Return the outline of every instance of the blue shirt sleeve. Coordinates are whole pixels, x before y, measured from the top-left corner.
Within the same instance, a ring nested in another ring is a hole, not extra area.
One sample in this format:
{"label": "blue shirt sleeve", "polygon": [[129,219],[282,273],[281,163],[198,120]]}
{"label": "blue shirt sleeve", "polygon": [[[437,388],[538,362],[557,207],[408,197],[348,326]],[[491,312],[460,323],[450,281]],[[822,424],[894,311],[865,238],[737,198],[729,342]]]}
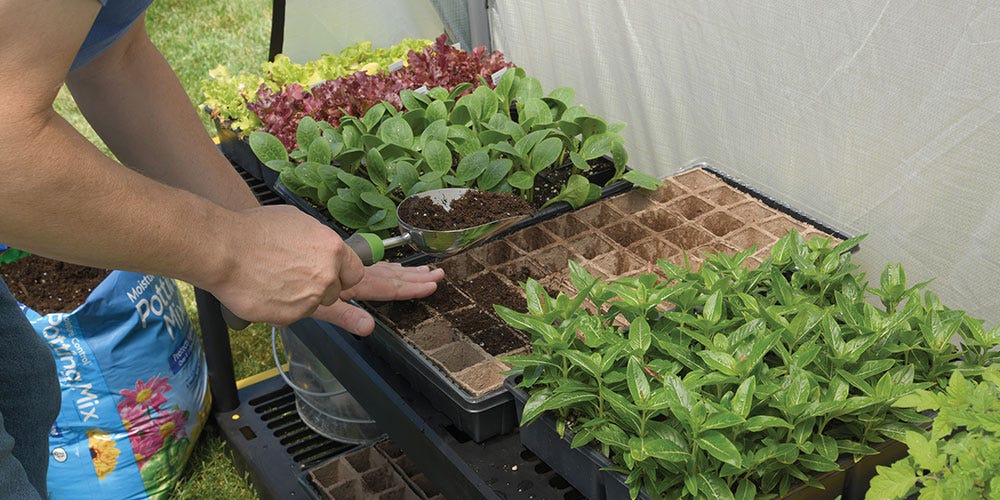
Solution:
{"label": "blue shirt sleeve", "polygon": [[71,66],[70,71],[74,70],[90,62],[123,36],[154,0],[100,0],[103,5],[76,56]]}

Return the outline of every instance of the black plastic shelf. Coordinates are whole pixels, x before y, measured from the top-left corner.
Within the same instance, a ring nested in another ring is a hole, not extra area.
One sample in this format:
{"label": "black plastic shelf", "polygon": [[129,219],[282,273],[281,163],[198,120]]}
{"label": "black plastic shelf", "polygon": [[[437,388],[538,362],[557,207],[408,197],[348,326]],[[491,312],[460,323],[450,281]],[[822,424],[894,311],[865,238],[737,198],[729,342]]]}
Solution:
{"label": "black plastic shelf", "polygon": [[[447,417],[433,409],[429,402],[370,350],[369,341],[357,338],[329,324],[310,320],[303,320],[290,327],[369,412],[386,432],[445,496],[452,499],[496,498],[574,499],[584,498],[536,457],[522,447],[516,432],[477,443],[454,428]],[[294,395],[281,378],[276,376],[237,391],[238,405],[233,410],[216,409],[214,417],[223,435],[232,447],[236,464],[249,474],[254,485],[264,498],[314,498],[316,494],[302,478],[308,469],[330,458],[352,450],[352,446],[311,435],[294,411]],[[199,308],[204,337],[217,337],[226,333],[204,329],[207,322],[223,324],[219,311],[212,311],[210,301],[200,301]],[[219,352],[205,344],[210,366],[219,364]],[[213,392],[218,389],[213,379]]]}

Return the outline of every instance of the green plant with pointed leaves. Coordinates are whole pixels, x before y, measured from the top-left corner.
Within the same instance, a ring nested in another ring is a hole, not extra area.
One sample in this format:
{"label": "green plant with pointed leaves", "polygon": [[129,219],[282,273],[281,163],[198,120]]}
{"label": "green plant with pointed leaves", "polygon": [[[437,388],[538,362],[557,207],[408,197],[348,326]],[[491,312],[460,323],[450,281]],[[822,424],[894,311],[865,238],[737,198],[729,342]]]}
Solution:
{"label": "green plant with pointed leaves", "polygon": [[[539,208],[562,200],[577,208],[599,198],[601,190],[585,176],[598,158],[610,157],[614,171],[607,184],[623,179],[650,190],[660,185],[660,181],[644,173],[625,169],[628,156],[620,133],[624,124],[610,124],[573,103],[574,91],[564,87],[543,95],[539,81],[525,76],[523,69],[511,67],[498,79],[494,89],[482,84],[469,93],[472,84],[461,84],[450,91],[436,87],[424,93],[406,90],[399,94],[405,108],[401,112],[386,103],[376,104],[360,118],[344,116],[338,128],[305,117],[299,124],[296,140],[299,147],[288,154],[277,138],[262,131],[250,135],[250,145],[263,164],[279,172],[281,181],[295,193],[325,205],[336,220],[349,228],[379,233],[397,226],[396,206],[407,195],[445,187],[466,187],[489,191],[516,192]],[[539,192],[542,185],[555,186],[555,193]]]}
{"label": "green plant with pointed leaves", "polygon": [[877,476],[872,479],[866,499],[905,499],[917,493],[921,499],[997,498],[1000,494],[1000,366],[992,365],[982,373],[982,380],[978,383],[968,379],[959,371],[953,372],[946,388],[942,390],[922,390],[899,399],[894,406],[922,411],[937,411],[931,431],[906,432],[905,441],[909,451],[909,456],[889,466],[877,466]]}
{"label": "green plant with pointed leaves", "polygon": [[[887,265],[878,288],[870,289],[849,256],[861,236],[833,245],[827,237],[806,241],[794,231],[773,245],[770,257],[753,270],[742,264],[753,251],[708,256],[698,271],[662,260],[658,264],[666,279],[652,273],[604,282],[570,261],[570,275],[578,294],[550,297],[534,279],[523,283],[527,298],[526,313],[495,306],[498,313],[509,325],[532,334],[532,354],[506,358],[523,375],[521,386],[531,392],[522,417],[522,426],[549,412],[557,417],[557,432],[572,430],[574,447],[596,443],[625,477],[633,498],[643,488],[654,497],[754,498],[758,494],[786,493],[797,483],[818,486],[815,476],[840,468],[839,461],[876,453],[870,445],[903,437],[928,418],[914,410],[892,405],[916,391],[942,385],[955,371],[975,372],[995,359],[1000,330],[985,331],[980,322],[944,307],[932,293],[918,294],[925,284],[907,287],[902,267]],[[882,309],[871,304],[870,297],[883,298]],[[958,336],[957,343],[938,341]]]}

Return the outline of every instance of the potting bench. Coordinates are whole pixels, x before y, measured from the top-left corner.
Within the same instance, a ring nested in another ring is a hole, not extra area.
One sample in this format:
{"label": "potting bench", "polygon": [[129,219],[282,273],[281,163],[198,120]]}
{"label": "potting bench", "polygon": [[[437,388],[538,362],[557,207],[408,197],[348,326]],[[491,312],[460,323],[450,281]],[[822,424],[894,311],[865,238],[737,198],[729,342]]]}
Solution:
{"label": "potting bench", "polygon": [[[582,498],[579,494],[547,466],[522,447],[516,432],[477,443],[459,431],[402,377],[373,352],[367,340],[356,337],[328,323],[307,319],[289,327],[378,422],[383,430],[447,498],[462,499],[487,498]],[[207,292],[195,290],[213,397],[213,417],[231,447],[238,467],[247,472],[263,498],[319,498],[318,490],[311,482],[308,471],[331,459],[355,450],[358,446],[332,441],[314,432],[302,423],[295,410],[293,390],[276,374],[239,388],[235,378],[227,327],[221,315],[218,301]],[[280,204],[284,202],[267,185],[237,168],[263,204]]]}

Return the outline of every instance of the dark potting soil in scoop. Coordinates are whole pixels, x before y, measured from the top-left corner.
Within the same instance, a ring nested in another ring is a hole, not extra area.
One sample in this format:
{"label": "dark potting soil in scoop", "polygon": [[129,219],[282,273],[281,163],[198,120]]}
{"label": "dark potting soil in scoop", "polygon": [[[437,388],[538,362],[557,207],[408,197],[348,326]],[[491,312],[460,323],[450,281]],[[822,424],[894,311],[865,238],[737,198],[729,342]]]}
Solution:
{"label": "dark potting soil in scoop", "polygon": [[71,312],[84,302],[89,295],[109,274],[109,270],[81,266],[48,259],[34,255],[30,255],[0,267],[0,274],[13,295],[19,301],[42,315],[57,312]]}
{"label": "dark potting soil in scoop", "polygon": [[416,228],[440,231],[456,230],[470,228],[514,216],[527,216],[533,212],[533,208],[528,202],[513,194],[471,190],[451,202],[448,209],[435,203],[428,197],[414,197],[399,206],[399,218],[411,226]]}

